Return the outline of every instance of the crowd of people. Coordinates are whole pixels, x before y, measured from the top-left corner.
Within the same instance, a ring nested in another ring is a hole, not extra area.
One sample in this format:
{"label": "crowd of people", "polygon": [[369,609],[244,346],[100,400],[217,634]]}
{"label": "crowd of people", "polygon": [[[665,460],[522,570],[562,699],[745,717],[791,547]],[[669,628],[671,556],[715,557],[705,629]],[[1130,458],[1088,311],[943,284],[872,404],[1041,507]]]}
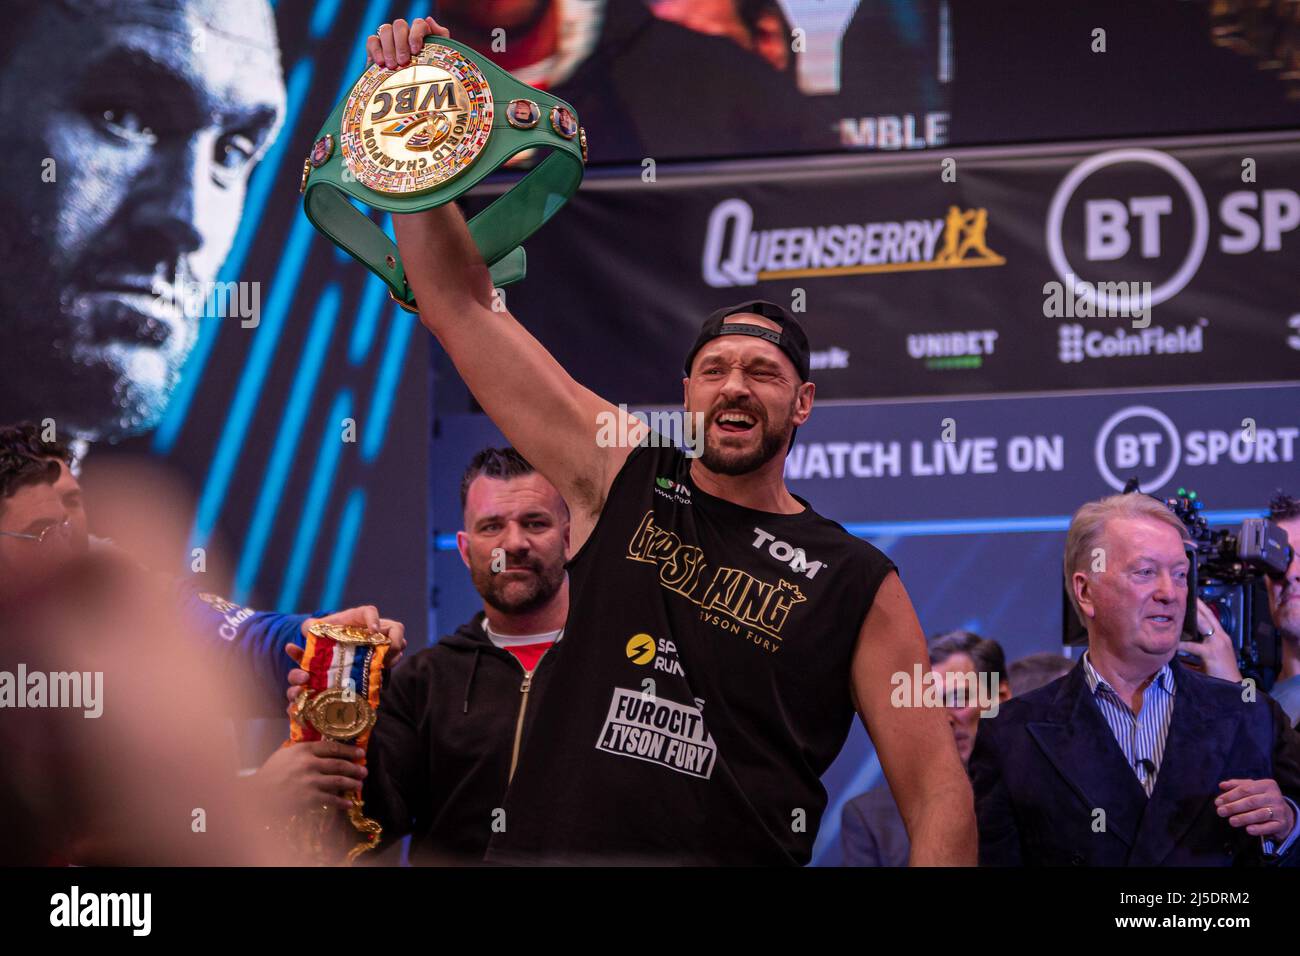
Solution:
{"label": "crowd of people", "polygon": [[[0,840],[13,863],[297,863],[305,845],[285,837],[301,819],[356,827],[360,807],[381,832],[379,861],[407,836],[415,864],[807,864],[828,802],[823,780],[857,716],[873,743],[886,783],[844,807],[845,861],[869,865],[1293,865],[1300,856],[1300,556],[1268,581],[1271,617],[1283,640],[1281,675],[1270,689],[1243,680],[1212,610],[1194,602],[1184,526],[1160,501],[1137,492],[1083,503],[1071,521],[1062,558],[1065,591],[1088,636],[1078,660],[1038,655],[1008,665],[997,642],[965,631],[926,637],[893,561],[789,490],[784,460],[815,405],[808,337],[799,319],[779,304],[754,299],[715,311],[683,351],[683,407],[704,422],[701,446],[689,455],[571,377],[500,301],[460,210],[452,203],[392,219],[422,324],[440,343],[478,403],[511,444],[475,455],[462,479],[459,550],[483,609],[451,635],[405,656],[405,627],[369,604],[320,615],[257,612],[172,572],[187,508],[148,470],[125,475],[88,516],[71,451],[49,425],[73,417],[92,438],[95,407],[0,429],[0,742],[6,755]],[[290,743],[251,768],[230,751],[227,729],[241,714],[286,708],[295,727],[323,689],[338,690],[334,737]],[[369,61],[396,70],[445,26],[420,17],[381,25],[366,41]],[[363,677],[378,694],[373,726],[357,721],[356,686],[322,686],[353,667],[359,644],[387,646]],[[1300,501],[1279,495],[1270,517],[1300,543]],[[645,6],[609,5],[625,11],[641,43],[655,37]],[[128,431],[157,403],[151,397],[107,416]],[[111,296],[86,314],[120,316],[125,306]],[[313,652],[324,633],[338,642],[323,666]],[[617,74],[591,113],[618,103]],[[133,530],[130,541],[90,533],[108,526]],[[612,420],[625,443],[596,439]],[[760,47],[761,4],[747,46]],[[1188,612],[1201,640],[1183,640]]]}
{"label": "crowd of people", "polygon": [[[507,796],[527,740],[536,750],[536,716],[547,703],[570,610],[571,514],[562,494],[513,448],[486,448],[472,458],[462,478],[458,548],[483,608],[465,624],[391,668],[364,767],[351,745],[329,740],[284,747],[239,780],[237,759],[225,748],[159,730],[159,712],[205,714],[215,724],[277,709],[281,692],[294,702],[309,678],[292,664],[312,620],[357,624],[386,633],[401,659],[405,628],[366,606],[320,618],[246,610],[185,580],[150,571],[133,550],[93,535],[68,447],[29,424],[0,428],[0,604],[5,610],[4,669],[99,668],[114,705],[102,727],[53,710],[6,711],[0,731],[15,758],[8,792],[29,822],[10,836],[11,863],[284,862],[290,849],[258,837],[321,803],[345,811],[355,793],[384,832],[376,862],[466,866],[483,862],[506,819]],[[1188,571],[1182,524],[1161,502],[1135,493],[1088,503],[1075,514],[1065,546],[1066,582],[1090,640],[1078,660],[1043,651],[1009,663],[999,642],[962,629],[928,638],[926,655],[957,757],[971,779],[981,865],[1122,865],[1292,861],[1300,778],[1300,557],[1269,583],[1270,615],[1283,641],[1280,671],[1269,692],[1247,693],[1230,642],[1204,617],[1201,643],[1182,636]],[[840,836],[845,866],[907,866],[917,820],[904,815],[888,780],[843,805]],[[240,838],[193,843],[142,828],[192,805],[226,809],[213,828]],[[120,793],[121,767],[185,753],[184,772],[129,800]],[[1300,541],[1300,499],[1276,496],[1269,517]],[[183,700],[165,694],[164,661],[210,679],[187,680]],[[1089,570],[1098,547],[1112,561],[1106,574]],[[665,643],[651,640],[645,653],[667,659]],[[20,639],[23,633],[50,635],[39,647]],[[121,733],[135,746],[105,743]]]}

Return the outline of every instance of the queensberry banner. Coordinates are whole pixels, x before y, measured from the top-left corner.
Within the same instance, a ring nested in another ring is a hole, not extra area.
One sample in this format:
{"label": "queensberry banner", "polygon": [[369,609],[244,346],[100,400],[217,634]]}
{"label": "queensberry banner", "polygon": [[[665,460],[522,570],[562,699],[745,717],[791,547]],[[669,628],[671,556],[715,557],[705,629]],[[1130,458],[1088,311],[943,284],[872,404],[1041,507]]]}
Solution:
{"label": "queensberry banner", "polygon": [[1053,147],[888,157],[853,157],[786,165],[724,166],[686,172],[646,169],[638,176],[589,179],[563,214],[529,244],[529,282],[509,291],[508,307],[586,384],[613,401],[660,403],[680,401],[681,360],[704,315],[722,305],[754,298],[772,299],[800,314],[810,335],[818,397],[854,399],[960,393],[1288,380],[1300,372],[1300,302],[1294,293],[1300,222],[1300,136],[1276,134],[1241,139],[1127,144],[1113,148]]}

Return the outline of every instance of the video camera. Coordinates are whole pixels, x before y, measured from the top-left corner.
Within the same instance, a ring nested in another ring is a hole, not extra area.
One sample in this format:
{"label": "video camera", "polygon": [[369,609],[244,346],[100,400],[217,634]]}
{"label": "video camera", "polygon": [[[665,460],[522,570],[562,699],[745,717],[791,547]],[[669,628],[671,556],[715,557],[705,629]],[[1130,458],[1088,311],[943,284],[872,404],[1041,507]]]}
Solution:
{"label": "video camera", "polygon": [[1281,640],[1268,611],[1267,577],[1284,575],[1293,555],[1286,531],[1267,518],[1246,518],[1238,530],[1211,530],[1202,512],[1203,504],[1195,492],[1179,488],[1175,496],[1164,501],[1186,527],[1193,541],[1186,548],[1192,565],[1189,581],[1189,606],[1183,627],[1187,640],[1201,641],[1196,625],[1196,609],[1192,594],[1204,601],[1215,613],[1221,627],[1232,642],[1243,677],[1252,677],[1263,690],[1271,687],[1280,665]]}
{"label": "video camera", "polygon": [[[1232,642],[1242,677],[1251,677],[1263,691],[1272,687],[1280,665],[1281,639],[1269,616],[1266,578],[1284,575],[1294,553],[1285,530],[1267,518],[1246,518],[1237,529],[1211,530],[1203,512],[1203,502],[1195,492],[1180,487],[1172,498],[1160,499],[1186,527],[1192,541],[1185,546],[1189,561],[1188,605],[1184,617],[1183,640],[1200,642],[1203,638],[1197,627],[1196,598],[1203,600],[1217,615],[1220,627]],[[1066,594],[1064,601],[1063,644],[1085,646],[1088,638]],[[1136,479],[1129,480],[1124,493],[1138,492]]]}

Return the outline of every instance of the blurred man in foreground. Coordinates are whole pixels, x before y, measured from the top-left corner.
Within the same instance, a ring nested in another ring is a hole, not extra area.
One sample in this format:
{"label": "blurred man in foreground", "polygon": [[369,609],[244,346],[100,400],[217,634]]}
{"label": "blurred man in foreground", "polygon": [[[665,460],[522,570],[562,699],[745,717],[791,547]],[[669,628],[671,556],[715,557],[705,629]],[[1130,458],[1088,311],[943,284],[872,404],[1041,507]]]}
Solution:
{"label": "blurred man in foreground", "polygon": [[[161,559],[170,564],[173,544],[146,546],[146,553],[130,552],[90,533],[81,485],[72,470],[73,458],[66,445],[52,438],[47,440],[34,425],[0,426],[0,603],[21,608],[32,595],[41,595],[87,562],[99,575],[113,581],[139,581],[150,598],[166,594],[173,614],[183,622],[174,634],[199,641],[215,680],[239,691],[224,695],[225,706],[212,715],[223,723],[230,718],[279,712],[279,699],[292,662],[285,649],[301,639],[314,621],[368,626],[389,635],[395,659],[406,645],[402,623],[381,618],[374,606],[357,607],[321,617],[255,611],[198,588],[192,581],[150,571],[140,562]],[[262,794],[261,802],[291,810],[325,804],[346,807],[345,793],[359,789],[365,771],[349,762],[355,748],[325,741],[276,751],[246,785]],[[170,501],[159,478],[153,474],[120,475],[111,498],[119,526],[138,528],[165,521],[179,523],[185,508],[179,501]],[[149,487],[149,495],[141,497],[140,488]]]}

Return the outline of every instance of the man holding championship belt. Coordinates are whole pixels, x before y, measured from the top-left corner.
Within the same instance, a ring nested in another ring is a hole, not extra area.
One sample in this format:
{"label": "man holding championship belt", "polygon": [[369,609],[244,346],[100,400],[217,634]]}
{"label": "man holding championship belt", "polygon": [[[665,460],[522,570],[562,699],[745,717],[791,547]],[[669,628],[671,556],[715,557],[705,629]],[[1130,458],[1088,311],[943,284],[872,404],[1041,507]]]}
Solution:
{"label": "man holding championship belt", "polygon": [[[571,509],[570,611],[548,694],[527,738],[487,860],[516,863],[806,864],[827,799],[820,778],[844,744],[855,707],[871,735],[909,831],[913,864],[974,864],[977,851],[972,796],[941,709],[891,707],[891,675],[912,673],[926,662],[923,637],[913,609],[889,559],[789,493],[781,475],[794,429],[812,413],[808,342],[798,322],[781,307],[756,301],[713,314],[688,352],[683,382],[686,411],[704,421],[703,453],[696,459],[662,443],[634,418],[577,384],[495,298],[491,259],[451,203],[393,218],[404,277],[425,326],[437,336],[481,406],[515,446],[562,494]],[[371,61],[400,72],[449,33],[430,18],[386,25],[366,41]]]}

